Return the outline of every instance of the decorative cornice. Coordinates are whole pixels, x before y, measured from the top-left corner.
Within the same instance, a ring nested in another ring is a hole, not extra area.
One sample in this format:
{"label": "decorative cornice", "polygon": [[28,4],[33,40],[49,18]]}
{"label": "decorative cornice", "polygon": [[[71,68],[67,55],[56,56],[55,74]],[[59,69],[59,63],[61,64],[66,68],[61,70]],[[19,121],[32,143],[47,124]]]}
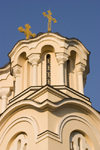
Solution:
{"label": "decorative cornice", "polygon": [[[55,33],[49,32],[51,33],[46,32],[48,33],[43,33],[37,34],[35,38],[32,38],[28,40],[21,40],[16,43],[18,44],[16,44],[8,55],[11,60],[11,62],[13,62],[15,57],[18,55],[16,55],[18,51],[21,51],[19,50],[23,47],[27,47],[29,50],[33,48],[36,49],[37,47],[37,45],[38,47],[40,43],[44,42],[44,45],[46,40],[48,44],[49,41],[57,42],[55,43],[57,44],[61,47],[59,48],[65,48],[69,53],[69,49],[70,45],[72,47],[77,47],[78,50],[82,52],[83,56],[84,57],[82,58],[87,60],[87,63],[86,74],[90,73],[89,72],[89,55],[90,53],[85,47],[78,39],[72,38],[67,38],[62,36],[57,33]],[[55,49],[55,53],[57,51],[58,53],[57,49]],[[41,50],[38,51],[41,53]]]}
{"label": "decorative cornice", "polygon": [[[3,133],[2,132],[1,141],[2,141],[6,134],[12,127],[15,124],[21,121],[29,122],[33,127],[35,135],[35,142],[37,143],[47,137],[49,137],[59,142],[62,142],[62,134],[64,127],[66,123],[72,120],[76,120],[82,122],[87,125],[87,126],[91,128],[92,132],[93,130],[99,142],[100,140],[100,136],[98,132],[98,128],[97,130],[96,127],[92,124],[91,123],[91,122],[82,116],[81,116],[76,113],[72,114],[67,114],[62,117],[58,123],[56,127],[56,128],[55,132],[49,131],[51,130],[45,130],[44,132],[40,132],[39,134],[38,126],[36,120],[32,117],[25,115],[27,116],[19,116],[19,117],[14,119],[13,122],[9,123],[7,129],[6,127]],[[83,104],[85,105],[82,105],[83,107],[82,111],[85,107],[86,110],[85,111],[84,109],[85,113],[89,111],[93,113],[95,116],[94,115],[93,120],[97,122],[99,128],[99,125],[100,127],[99,120],[100,118],[97,113],[93,111],[93,108],[91,111],[91,108],[87,105]],[[1,128],[2,128],[9,118],[10,116],[11,118],[10,114],[7,118],[6,115],[8,114],[8,110],[2,114],[1,121]],[[15,112],[12,108],[9,113],[12,113],[13,116],[13,113],[11,112]],[[30,105],[25,104],[28,106]],[[18,110],[18,108],[15,109]],[[96,120],[94,119],[95,117],[96,119]],[[22,106],[21,108],[23,108]],[[88,111],[86,111],[87,109]],[[33,102],[34,104],[34,101]]]}
{"label": "decorative cornice", "polygon": [[59,64],[63,64],[64,62],[68,60],[68,55],[67,55],[64,53],[59,53],[55,55],[57,56],[56,57],[59,63]]}
{"label": "decorative cornice", "polygon": [[28,61],[33,65],[37,65],[40,59],[40,54],[31,54],[28,58],[29,60]]}
{"label": "decorative cornice", "polygon": [[23,109],[27,107],[28,108],[33,107],[37,109],[39,109],[43,111],[48,111],[46,110],[53,111],[65,105],[65,106],[70,105],[71,105],[75,107],[80,107],[80,109],[84,109],[84,111],[86,111],[88,106],[91,107],[89,104],[91,102],[86,103],[88,102],[80,100],[79,99],[71,98],[66,98],[57,102],[52,102],[51,100],[47,99],[42,102],[37,102],[30,99],[26,99],[22,100],[19,99],[18,101],[14,101],[8,104],[8,109],[11,110],[9,109],[14,109],[23,108]]}
{"label": "decorative cornice", "polygon": [[[35,98],[37,94],[39,96],[40,93],[45,93],[43,92],[47,90],[45,89],[52,91],[53,93],[57,93],[57,95],[61,95],[62,99],[65,98],[71,97],[73,94],[73,98],[78,97],[76,98],[86,102],[87,104],[91,105],[91,103],[89,99],[89,98],[75,90],[70,88],[66,86],[55,86],[53,87],[49,85],[46,85],[42,87],[40,86],[32,86],[23,91],[10,100],[9,101],[10,103],[14,102],[19,101],[19,100],[24,98],[25,99],[30,99],[35,96]],[[66,90],[66,93],[61,92],[61,90]],[[31,90],[31,94],[30,92]],[[34,91],[34,95],[33,93]]]}
{"label": "decorative cornice", "polygon": [[18,48],[19,45],[24,44],[24,43],[29,44],[29,43],[34,41],[34,42],[39,40],[47,36],[53,37],[57,37],[55,38],[68,42],[70,46],[70,42],[72,45],[72,43],[76,44],[75,43],[78,45],[82,46],[83,49],[85,53],[90,54],[90,53],[85,47],[82,43],[82,42],[75,38],[68,38],[63,36],[56,32],[55,33],[49,32],[51,33],[45,32],[47,33],[38,33],[35,38],[32,38],[28,40],[21,40],[16,43],[11,51],[9,52],[8,56],[11,57],[14,53],[15,49]]}
{"label": "decorative cornice", "polygon": [[8,96],[10,92],[10,88],[0,88],[0,97],[7,97]]}

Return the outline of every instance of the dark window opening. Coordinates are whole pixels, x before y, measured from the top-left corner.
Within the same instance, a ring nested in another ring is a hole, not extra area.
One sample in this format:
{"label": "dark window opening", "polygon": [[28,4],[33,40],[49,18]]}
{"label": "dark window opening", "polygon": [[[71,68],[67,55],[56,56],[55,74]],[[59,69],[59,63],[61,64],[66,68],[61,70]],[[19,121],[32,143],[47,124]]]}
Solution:
{"label": "dark window opening", "polygon": [[69,82],[69,78],[70,74],[69,76],[70,72],[70,60],[68,60],[67,63],[67,84],[68,88],[70,84]]}
{"label": "dark window opening", "polygon": [[80,150],[80,138],[78,138],[78,142],[79,150]]}
{"label": "dark window opening", "polygon": [[50,54],[47,54],[46,59],[46,82],[47,84],[51,84],[51,61]]}

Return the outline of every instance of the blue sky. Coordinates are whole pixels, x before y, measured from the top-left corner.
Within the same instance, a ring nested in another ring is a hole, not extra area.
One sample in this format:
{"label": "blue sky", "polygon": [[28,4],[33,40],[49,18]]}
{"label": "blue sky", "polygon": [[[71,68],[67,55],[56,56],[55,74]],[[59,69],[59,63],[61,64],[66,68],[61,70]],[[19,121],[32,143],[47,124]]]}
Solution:
{"label": "blue sky", "polygon": [[73,37],[79,39],[90,52],[91,52],[90,57],[90,72],[88,76],[87,77],[87,82],[84,91],[85,91],[85,95],[89,97],[93,107],[98,110],[100,111],[100,45],[100,0],[0,0],[0,67],[1,67],[6,64],[9,60],[8,56],[7,55],[12,49],[15,44],[20,40],[25,38],[24,34],[20,33],[18,30],[19,25],[24,27],[25,23],[29,23],[32,28],[31,29],[32,32],[37,34],[40,32],[47,32],[47,18],[43,17],[43,16],[42,12],[46,11],[50,9],[53,14],[52,17],[56,18],[57,22],[56,24],[52,23],[52,32],[58,32],[62,35],[69,38]]}

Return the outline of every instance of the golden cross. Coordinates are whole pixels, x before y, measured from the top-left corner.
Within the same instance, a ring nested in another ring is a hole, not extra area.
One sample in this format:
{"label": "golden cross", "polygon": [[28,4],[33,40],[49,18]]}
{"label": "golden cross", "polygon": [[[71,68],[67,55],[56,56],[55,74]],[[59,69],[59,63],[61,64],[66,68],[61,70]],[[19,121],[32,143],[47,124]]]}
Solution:
{"label": "golden cross", "polygon": [[24,30],[22,26],[18,28],[19,32],[24,32],[24,33],[26,37],[27,40],[28,38],[29,40],[30,36],[35,37],[36,35],[34,32],[33,35],[31,31],[30,30],[31,26],[28,24],[27,25],[26,23],[25,28]]}
{"label": "golden cross", "polygon": [[43,13],[44,17],[47,17],[48,19],[48,31],[51,31],[51,22],[52,20],[55,24],[57,22],[55,18],[52,18],[51,14],[52,16],[52,14],[50,10],[46,11],[49,13],[47,15],[44,11]]}

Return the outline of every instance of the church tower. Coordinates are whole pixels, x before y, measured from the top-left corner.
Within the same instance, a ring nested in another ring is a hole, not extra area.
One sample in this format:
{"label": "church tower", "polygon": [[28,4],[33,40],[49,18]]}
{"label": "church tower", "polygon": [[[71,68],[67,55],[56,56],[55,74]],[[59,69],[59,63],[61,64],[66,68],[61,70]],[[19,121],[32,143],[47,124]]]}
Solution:
{"label": "church tower", "polygon": [[62,150],[100,150],[100,113],[95,110],[91,105],[90,99],[84,95],[84,87],[86,83],[87,74],[89,73],[89,55],[90,53],[78,39],[73,38],[69,39],[62,36],[58,33],[46,32],[48,33],[39,33],[34,37],[25,40],[21,40],[16,44],[8,55],[10,59],[10,62],[0,69],[0,111],[1,129],[0,133],[1,137],[1,150]]}

